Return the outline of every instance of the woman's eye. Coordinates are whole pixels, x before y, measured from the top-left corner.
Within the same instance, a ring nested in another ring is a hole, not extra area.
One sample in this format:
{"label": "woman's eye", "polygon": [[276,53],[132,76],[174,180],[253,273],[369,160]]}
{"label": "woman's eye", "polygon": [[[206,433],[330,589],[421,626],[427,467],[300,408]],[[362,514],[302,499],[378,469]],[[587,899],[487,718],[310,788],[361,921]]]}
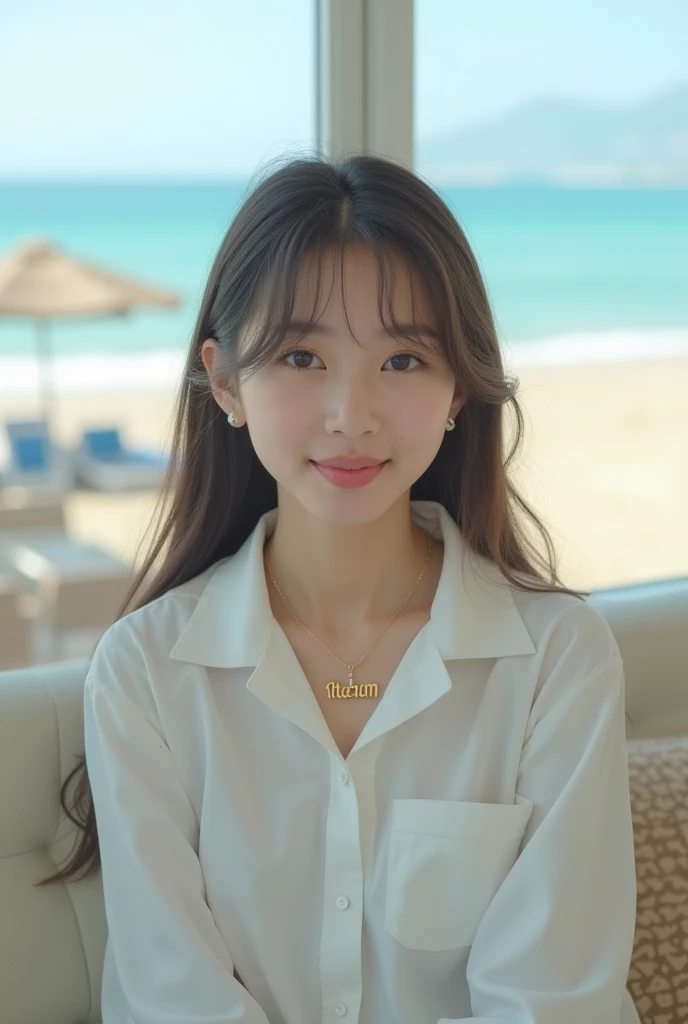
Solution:
{"label": "woman's eye", "polygon": [[[423,359],[412,353],[400,353],[393,356],[387,361],[390,362],[393,360],[416,360],[417,363],[422,366],[426,366],[427,364],[426,360]],[[396,369],[400,369],[397,366]]]}
{"label": "woman's eye", "polygon": [[[302,348],[300,349],[292,349],[283,355],[282,360],[286,362],[291,356],[297,357],[306,357],[315,356],[315,358],[319,358],[316,353],[308,349]],[[423,366],[428,365],[426,361],[420,357],[412,353],[399,353],[389,358],[387,363],[398,360],[415,360],[418,364]],[[287,364],[297,370],[310,369],[311,365],[296,365],[289,363]],[[408,372],[409,366],[399,367],[398,365],[393,368],[401,372]]]}
{"label": "woman's eye", "polygon": [[[313,351],[306,349],[293,349],[283,355],[282,360],[285,361],[291,356],[302,357],[317,356]],[[289,365],[298,370],[311,368],[309,366],[299,365],[294,366],[293,364],[289,363]]]}

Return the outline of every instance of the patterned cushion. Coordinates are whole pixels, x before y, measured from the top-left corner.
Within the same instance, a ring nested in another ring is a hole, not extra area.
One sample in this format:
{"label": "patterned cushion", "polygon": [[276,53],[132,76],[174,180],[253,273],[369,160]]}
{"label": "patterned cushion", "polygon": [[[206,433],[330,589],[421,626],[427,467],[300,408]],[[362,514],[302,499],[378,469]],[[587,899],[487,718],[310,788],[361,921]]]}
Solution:
{"label": "patterned cushion", "polygon": [[637,882],[637,908],[635,934],[628,988],[644,1024],[678,1024],[688,1020],[688,735],[650,739],[629,739],[627,743]]}

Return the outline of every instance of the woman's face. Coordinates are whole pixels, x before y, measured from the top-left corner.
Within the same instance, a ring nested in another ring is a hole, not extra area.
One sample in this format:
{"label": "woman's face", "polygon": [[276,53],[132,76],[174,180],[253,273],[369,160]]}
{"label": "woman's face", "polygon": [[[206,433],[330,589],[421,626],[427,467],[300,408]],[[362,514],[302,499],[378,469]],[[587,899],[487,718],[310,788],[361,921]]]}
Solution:
{"label": "woman's face", "polygon": [[[319,318],[320,331],[300,339],[288,335],[271,361],[248,377],[240,388],[238,401],[225,391],[213,391],[224,412],[236,411],[238,425],[246,424],[258,458],[281,487],[317,517],[346,525],[377,518],[406,492],[431,464],[442,442],[448,416],[456,417],[465,400],[456,388],[453,372],[438,347],[435,354],[410,341],[387,334],[380,320],[377,303],[377,266],[374,255],[363,245],[346,249],[342,264],[343,284],[333,277],[334,263],[328,256],[322,269],[327,304]],[[364,487],[351,489],[336,488],[312,463],[340,455],[361,455],[388,461],[381,473]],[[408,272],[401,262],[396,264],[393,306],[398,322],[421,323],[437,330],[433,310],[421,281],[414,284],[415,318]],[[306,319],[312,310],[316,275],[313,265],[305,261],[298,279],[293,319]],[[201,353],[206,370],[211,370],[217,342],[207,338]],[[250,338],[251,324],[243,329],[238,343],[242,349]]]}

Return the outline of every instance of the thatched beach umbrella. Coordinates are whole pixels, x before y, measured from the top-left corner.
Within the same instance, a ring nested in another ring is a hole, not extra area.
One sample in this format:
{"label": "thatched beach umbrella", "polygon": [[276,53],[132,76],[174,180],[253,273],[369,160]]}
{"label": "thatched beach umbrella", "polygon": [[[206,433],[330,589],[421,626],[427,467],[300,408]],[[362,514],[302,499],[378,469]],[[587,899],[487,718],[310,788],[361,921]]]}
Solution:
{"label": "thatched beach umbrella", "polygon": [[37,352],[39,359],[43,415],[49,423],[51,403],[51,366],[50,321],[55,319],[92,318],[125,314],[140,305],[174,308],[180,305],[179,296],[102,268],[92,263],[70,257],[59,247],[43,239],[28,239],[14,249],[0,261],[0,316],[27,318],[35,320]]}

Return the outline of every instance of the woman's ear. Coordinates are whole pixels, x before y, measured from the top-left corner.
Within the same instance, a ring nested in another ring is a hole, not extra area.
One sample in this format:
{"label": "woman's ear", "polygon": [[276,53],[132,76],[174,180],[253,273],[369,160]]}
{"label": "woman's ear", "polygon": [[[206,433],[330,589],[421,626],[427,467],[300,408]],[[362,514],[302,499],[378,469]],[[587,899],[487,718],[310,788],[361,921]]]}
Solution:
{"label": "woman's ear", "polygon": [[466,403],[468,399],[467,393],[462,393],[457,390],[451,406],[449,415],[455,419],[461,409]]}
{"label": "woman's ear", "polygon": [[212,393],[215,400],[222,410],[228,414],[233,411],[239,416],[238,400],[233,395],[229,378],[220,372],[222,352],[215,338],[207,338],[201,346],[201,359],[208,375]]}

